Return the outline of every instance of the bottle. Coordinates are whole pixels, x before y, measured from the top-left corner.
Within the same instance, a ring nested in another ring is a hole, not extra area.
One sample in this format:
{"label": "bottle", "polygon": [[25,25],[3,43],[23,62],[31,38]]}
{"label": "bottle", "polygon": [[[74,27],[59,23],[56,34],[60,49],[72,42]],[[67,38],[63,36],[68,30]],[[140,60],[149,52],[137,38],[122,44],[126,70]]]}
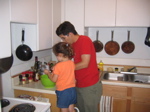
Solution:
{"label": "bottle", "polygon": [[34,79],[33,79],[36,83],[39,79],[38,71],[39,67],[38,69],[39,65],[38,57],[36,55],[35,57],[34,70]]}
{"label": "bottle", "polygon": [[101,61],[103,60],[100,60],[99,65],[99,70],[102,71],[104,70],[103,65],[105,64]]}

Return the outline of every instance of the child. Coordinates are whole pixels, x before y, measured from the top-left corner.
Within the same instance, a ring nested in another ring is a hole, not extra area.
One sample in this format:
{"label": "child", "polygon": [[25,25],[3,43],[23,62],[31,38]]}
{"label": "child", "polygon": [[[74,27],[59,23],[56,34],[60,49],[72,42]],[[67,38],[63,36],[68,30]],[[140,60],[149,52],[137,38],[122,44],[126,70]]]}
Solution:
{"label": "child", "polygon": [[53,46],[53,51],[58,61],[58,63],[53,67],[53,71],[51,74],[48,70],[44,70],[45,74],[47,74],[52,81],[55,82],[56,82],[56,89],[57,101],[57,105],[60,109],[61,107],[61,112],[75,112],[74,107],[75,102],[76,104],[76,98],[75,81],[75,76],[74,72],[75,68],[75,65],[73,61],[71,61],[73,55],[73,51],[70,45],[64,42],[60,42]]}

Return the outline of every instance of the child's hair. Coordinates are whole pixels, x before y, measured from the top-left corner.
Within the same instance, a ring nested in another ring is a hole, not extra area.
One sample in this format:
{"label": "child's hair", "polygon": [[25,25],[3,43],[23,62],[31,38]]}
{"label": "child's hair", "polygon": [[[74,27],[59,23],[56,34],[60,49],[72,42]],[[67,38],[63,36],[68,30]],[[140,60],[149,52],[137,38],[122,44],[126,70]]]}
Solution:
{"label": "child's hair", "polygon": [[63,57],[69,57],[67,58],[72,59],[73,55],[73,50],[71,46],[72,45],[70,45],[65,42],[60,42],[56,44],[53,46],[53,51],[56,56],[59,54],[57,53],[61,53],[65,56]]}

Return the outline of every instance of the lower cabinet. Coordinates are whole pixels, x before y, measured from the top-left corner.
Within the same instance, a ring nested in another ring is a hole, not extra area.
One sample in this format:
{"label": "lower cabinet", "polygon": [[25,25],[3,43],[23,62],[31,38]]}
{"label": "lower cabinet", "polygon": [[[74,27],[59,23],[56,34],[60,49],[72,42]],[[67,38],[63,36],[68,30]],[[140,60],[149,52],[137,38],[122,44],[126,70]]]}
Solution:
{"label": "lower cabinet", "polygon": [[113,98],[112,106],[113,108],[112,107],[113,112],[150,112],[150,88],[131,87],[122,86],[110,85],[103,84],[103,96],[112,96]]}
{"label": "lower cabinet", "polygon": [[60,110],[57,106],[56,104],[57,98],[55,94],[51,94],[36,92],[27,91],[21,90],[14,90],[15,97],[16,97],[20,95],[25,94],[33,96],[40,96],[45,98],[49,98],[50,104],[51,102],[51,108],[50,106],[51,112],[60,112]]}

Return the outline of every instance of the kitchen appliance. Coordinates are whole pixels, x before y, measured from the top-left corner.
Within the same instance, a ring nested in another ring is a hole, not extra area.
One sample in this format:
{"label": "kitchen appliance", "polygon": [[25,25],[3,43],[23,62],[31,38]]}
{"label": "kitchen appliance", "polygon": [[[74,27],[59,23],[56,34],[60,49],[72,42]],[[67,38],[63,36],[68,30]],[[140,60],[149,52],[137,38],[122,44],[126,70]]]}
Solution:
{"label": "kitchen appliance", "polygon": [[31,109],[32,111],[24,111],[25,112],[30,112],[34,111],[32,112],[51,112],[50,108],[51,104],[49,102],[35,101],[29,100],[18,98],[4,97],[2,98],[8,101],[6,102],[10,101],[9,102],[6,106],[2,108],[2,112],[21,112],[23,111],[11,111],[16,109],[15,108],[17,108],[17,110],[19,110],[19,108],[23,108],[25,110],[24,108]]}
{"label": "kitchen appliance", "polygon": [[150,48],[150,27],[148,27],[147,34],[145,40],[145,45],[149,46]]}

